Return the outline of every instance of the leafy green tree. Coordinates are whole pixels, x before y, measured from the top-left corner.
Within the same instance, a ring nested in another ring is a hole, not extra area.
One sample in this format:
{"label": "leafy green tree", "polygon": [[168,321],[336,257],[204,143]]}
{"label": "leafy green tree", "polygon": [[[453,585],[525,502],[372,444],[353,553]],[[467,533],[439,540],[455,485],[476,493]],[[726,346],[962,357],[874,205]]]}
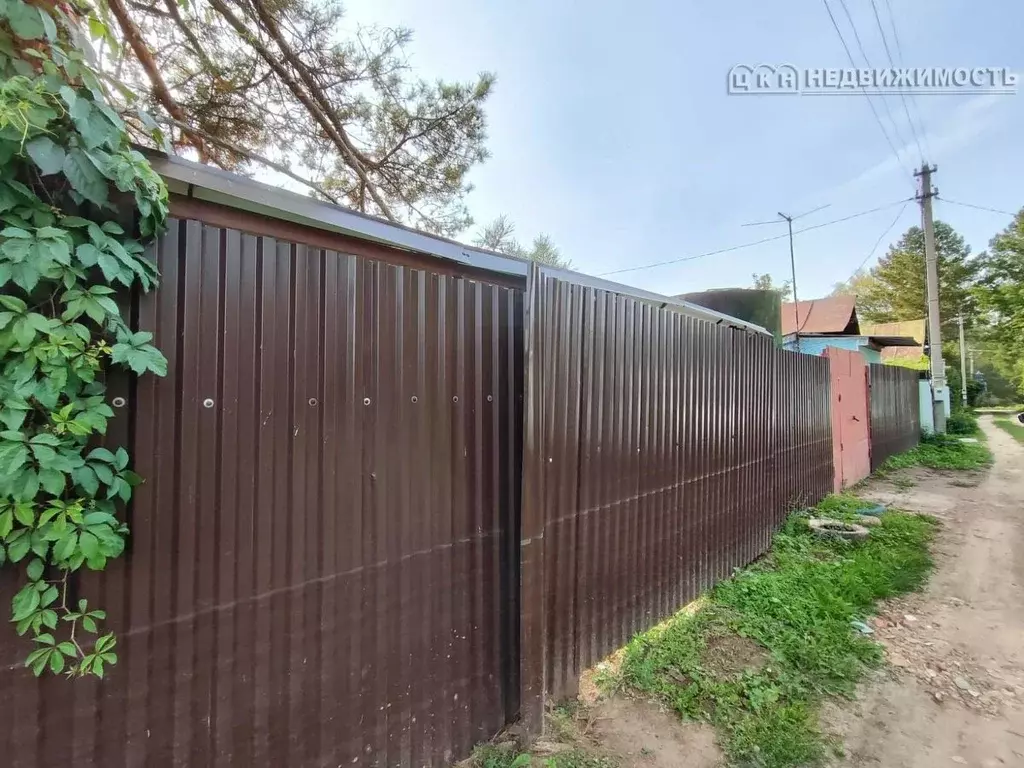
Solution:
{"label": "leafy green tree", "polygon": [[[917,319],[927,316],[924,232],[916,226],[907,230],[870,271],[871,280],[864,280],[856,287],[858,313],[861,319],[873,322],[888,322]],[[962,312],[969,324],[977,303],[971,291],[980,267],[979,260],[971,257],[970,249],[961,236],[946,222],[936,221],[934,226],[938,268],[940,314],[944,322]]]}
{"label": "leafy green tree", "polygon": [[1015,382],[1020,392],[1024,395],[1024,209],[1021,209],[1009,226],[991,240],[988,252],[979,258],[983,270],[974,293],[980,311],[981,325],[979,331],[986,348],[986,356],[998,371]]}
{"label": "leafy green tree", "polygon": [[500,215],[480,230],[474,241],[477,245],[518,258],[530,260],[556,268],[568,269],[572,267],[572,261],[564,257],[548,235],[540,234],[535,237],[530,248],[523,247],[514,236],[515,226],[506,215]]}
{"label": "leafy green tree", "polygon": [[876,279],[866,269],[859,269],[845,281],[834,283],[830,296],[851,295],[857,297],[863,296],[874,286]]}
{"label": "leafy green tree", "polygon": [[412,35],[408,29],[344,29],[342,4],[336,0],[107,0],[119,45],[104,61],[109,75],[127,84],[166,128],[166,137],[173,146],[190,149],[200,161],[244,173],[262,164],[308,183],[317,194],[363,211],[438,233],[457,234],[472,223],[465,204],[468,170],[485,159],[486,120],[483,108],[495,78],[486,73],[469,82],[426,81],[412,74],[405,48]]}
{"label": "leafy green tree", "polygon": [[110,106],[103,81],[89,66],[94,57],[88,36],[110,42],[103,21],[89,4],[28,3],[23,0],[0,0],[0,424],[0,565],[17,573],[23,584],[12,600],[12,622],[18,635],[30,635],[34,645],[25,662],[37,676],[45,672],[103,676],[105,666],[116,663],[115,637],[101,628],[106,613],[91,607],[84,594],[73,599],[72,579],[83,567],[97,571],[123,552],[127,532],[122,511],[139,479],[130,469],[128,452],[103,439],[112,411],[106,400],[106,374],[113,367],[165,375],[167,361],[151,343],[151,334],[131,329],[121,314],[116,290],[151,289],[158,278],[155,266],[145,258],[143,241],[162,230],[167,213],[167,190],[142,155],[132,148],[122,118]]}
{"label": "leafy green tree", "polygon": [[782,301],[792,301],[792,283],[789,279],[784,281],[779,285],[775,284],[772,276],[767,273],[761,274],[753,272],[752,277],[752,288],[762,290],[773,290],[779,293]]}

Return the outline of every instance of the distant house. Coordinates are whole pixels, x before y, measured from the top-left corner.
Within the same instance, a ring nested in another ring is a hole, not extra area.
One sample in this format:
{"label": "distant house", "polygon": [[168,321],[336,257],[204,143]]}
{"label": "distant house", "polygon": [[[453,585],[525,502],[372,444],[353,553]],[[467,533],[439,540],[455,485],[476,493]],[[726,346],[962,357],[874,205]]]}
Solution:
{"label": "distant house", "polygon": [[860,352],[868,362],[883,363],[883,352],[889,349],[920,346],[920,342],[910,335],[870,333],[865,326],[862,330],[857,316],[855,296],[835,296],[826,298],[782,304],[782,324],[783,346],[787,349],[813,355],[821,355],[828,346]]}
{"label": "distant house", "polygon": [[882,361],[888,363],[917,362],[926,356],[925,347],[927,340],[926,319],[874,324],[862,324],[861,331],[870,335],[910,337],[917,342],[915,346],[895,347],[888,347],[882,350]]}

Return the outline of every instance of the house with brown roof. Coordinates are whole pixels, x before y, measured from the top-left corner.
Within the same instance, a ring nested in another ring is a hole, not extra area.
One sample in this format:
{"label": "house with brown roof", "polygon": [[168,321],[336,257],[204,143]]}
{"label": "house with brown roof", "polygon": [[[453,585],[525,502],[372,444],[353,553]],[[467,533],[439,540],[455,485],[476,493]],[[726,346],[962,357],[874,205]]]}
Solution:
{"label": "house with brown roof", "polygon": [[871,324],[862,324],[861,331],[869,335],[911,337],[917,342],[915,346],[895,347],[887,347],[882,350],[882,361],[887,363],[906,362],[919,362],[926,356],[925,346],[927,342],[926,319],[919,319],[898,322]]}
{"label": "house with brown roof", "polygon": [[855,296],[835,296],[794,303],[782,303],[782,332],[784,349],[820,356],[828,346],[860,352],[868,362],[881,363],[885,351],[891,348],[915,347],[921,344],[912,336],[869,332],[867,324],[862,328],[857,316]]}

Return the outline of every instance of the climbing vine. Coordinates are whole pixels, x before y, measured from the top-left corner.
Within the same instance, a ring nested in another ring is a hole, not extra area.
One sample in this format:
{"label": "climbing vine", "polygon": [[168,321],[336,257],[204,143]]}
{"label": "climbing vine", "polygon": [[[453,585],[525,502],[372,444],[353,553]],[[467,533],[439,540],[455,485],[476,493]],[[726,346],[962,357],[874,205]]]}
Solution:
{"label": "climbing vine", "polygon": [[132,149],[122,117],[111,108],[106,89],[113,86],[97,70],[92,40],[114,46],[99,9],[82,2],[0,0],[0,349],[0,567],[17,571],[20,588],[13,598],[11,620],[17,633],[32,640],[24,663],[33,671],[99,676],[117,660],[114,635],[103,629],[105,614],[77,592],[76,572],[83,568],[99,570],[123,552],[128,531],[122,512],[140,478],[130,470],[126,449],[106,446],[103,436],[113,412],[106,398],[105,378],[112,366],[164,376],[167,363],[146,332],[132,332],[122,315],[116,291],[136,288],[147,292],[157,283],[157,268],[143,256],[143,241],[161,232],[167,213],[167,191],[142,154]]}

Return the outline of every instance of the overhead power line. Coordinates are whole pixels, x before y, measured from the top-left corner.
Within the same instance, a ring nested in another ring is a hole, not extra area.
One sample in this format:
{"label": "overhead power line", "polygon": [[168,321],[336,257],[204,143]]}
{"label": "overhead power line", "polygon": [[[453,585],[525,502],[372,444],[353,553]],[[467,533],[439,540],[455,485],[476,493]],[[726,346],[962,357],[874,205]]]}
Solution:
{"label": "overhead power line", "polygon": [[851,274],[851,278],[857,274],[867,263],[874,255],[882,241],[886,238],[895,226],[905,211],[911,200],[906,200],[903,205],[893,220],[877,239],[865,258]]}
{"label": "overhead power line", "polygon": [[[861,89],[882,132],[888,145],[899,165],[906,172],[908,176],[912,175],[909,169],[903,162],[891,138],[882,121],[873,101],[867,91],[862,87]],[[830,6],[829,7],[828,0],[822,0],[850,63],[852,67],[857,68],[857,65]]]}
{"label": "overhead power line", "polygon": [[[744,249],[787,238],[789,233],[779,235],[716,250],[688,256],[600,273],[596,275],[601,277],[653,268],[673,264],[685,262]],[[874,208],[829,221],[794,230],[793,235],[798,234],[844,222],[884,210],[909,201],[915,198],[906,198]]]}
{"label": "overhead power line", "polygon": [[969,208],[991,212],[993,213],[1016,217],[1017,213],[989,207],[956,201],[938,195],[938,199],[944,202]]}
{"label": "overhead power line", "polygon": [[[911,133],[917,147],[922,164],[925,162],[925,158],[917,130],[911,117],[907,100],[905,95],[900,89],[900,97]],[[871,0],[871,5],[876,22],[890,66],[895,69],[896,65],[889,46],[886,34],[883,27],[877,5],[875,0]]]}
{"label": "overhead power line", "polygon": [[[895,18],[890,0],[885,0],[885,4],[887,9],[897,54],[897,59],[901,68],[905,67],[905,63]],[[910,101],[914,106],[920,128],[921,137],[929,156],[932,154],[928,139],[927,130],[923,119],[921,110],[913,93],[910,93]]]}
{"label": "overhead power line", "polygon": [[[852,30],[857,47],[865,63],[866,67],[870,69],[874,68],[867,54],[856,25],[849,11],[846,0],[839,0],[841,6]],[[898,124],[893,115],[889,105],[888,101],[884,95],[880,95],[879,98],[885,110],[893,129],[895,136],[901,147],[906,144],[900,131]]]}

